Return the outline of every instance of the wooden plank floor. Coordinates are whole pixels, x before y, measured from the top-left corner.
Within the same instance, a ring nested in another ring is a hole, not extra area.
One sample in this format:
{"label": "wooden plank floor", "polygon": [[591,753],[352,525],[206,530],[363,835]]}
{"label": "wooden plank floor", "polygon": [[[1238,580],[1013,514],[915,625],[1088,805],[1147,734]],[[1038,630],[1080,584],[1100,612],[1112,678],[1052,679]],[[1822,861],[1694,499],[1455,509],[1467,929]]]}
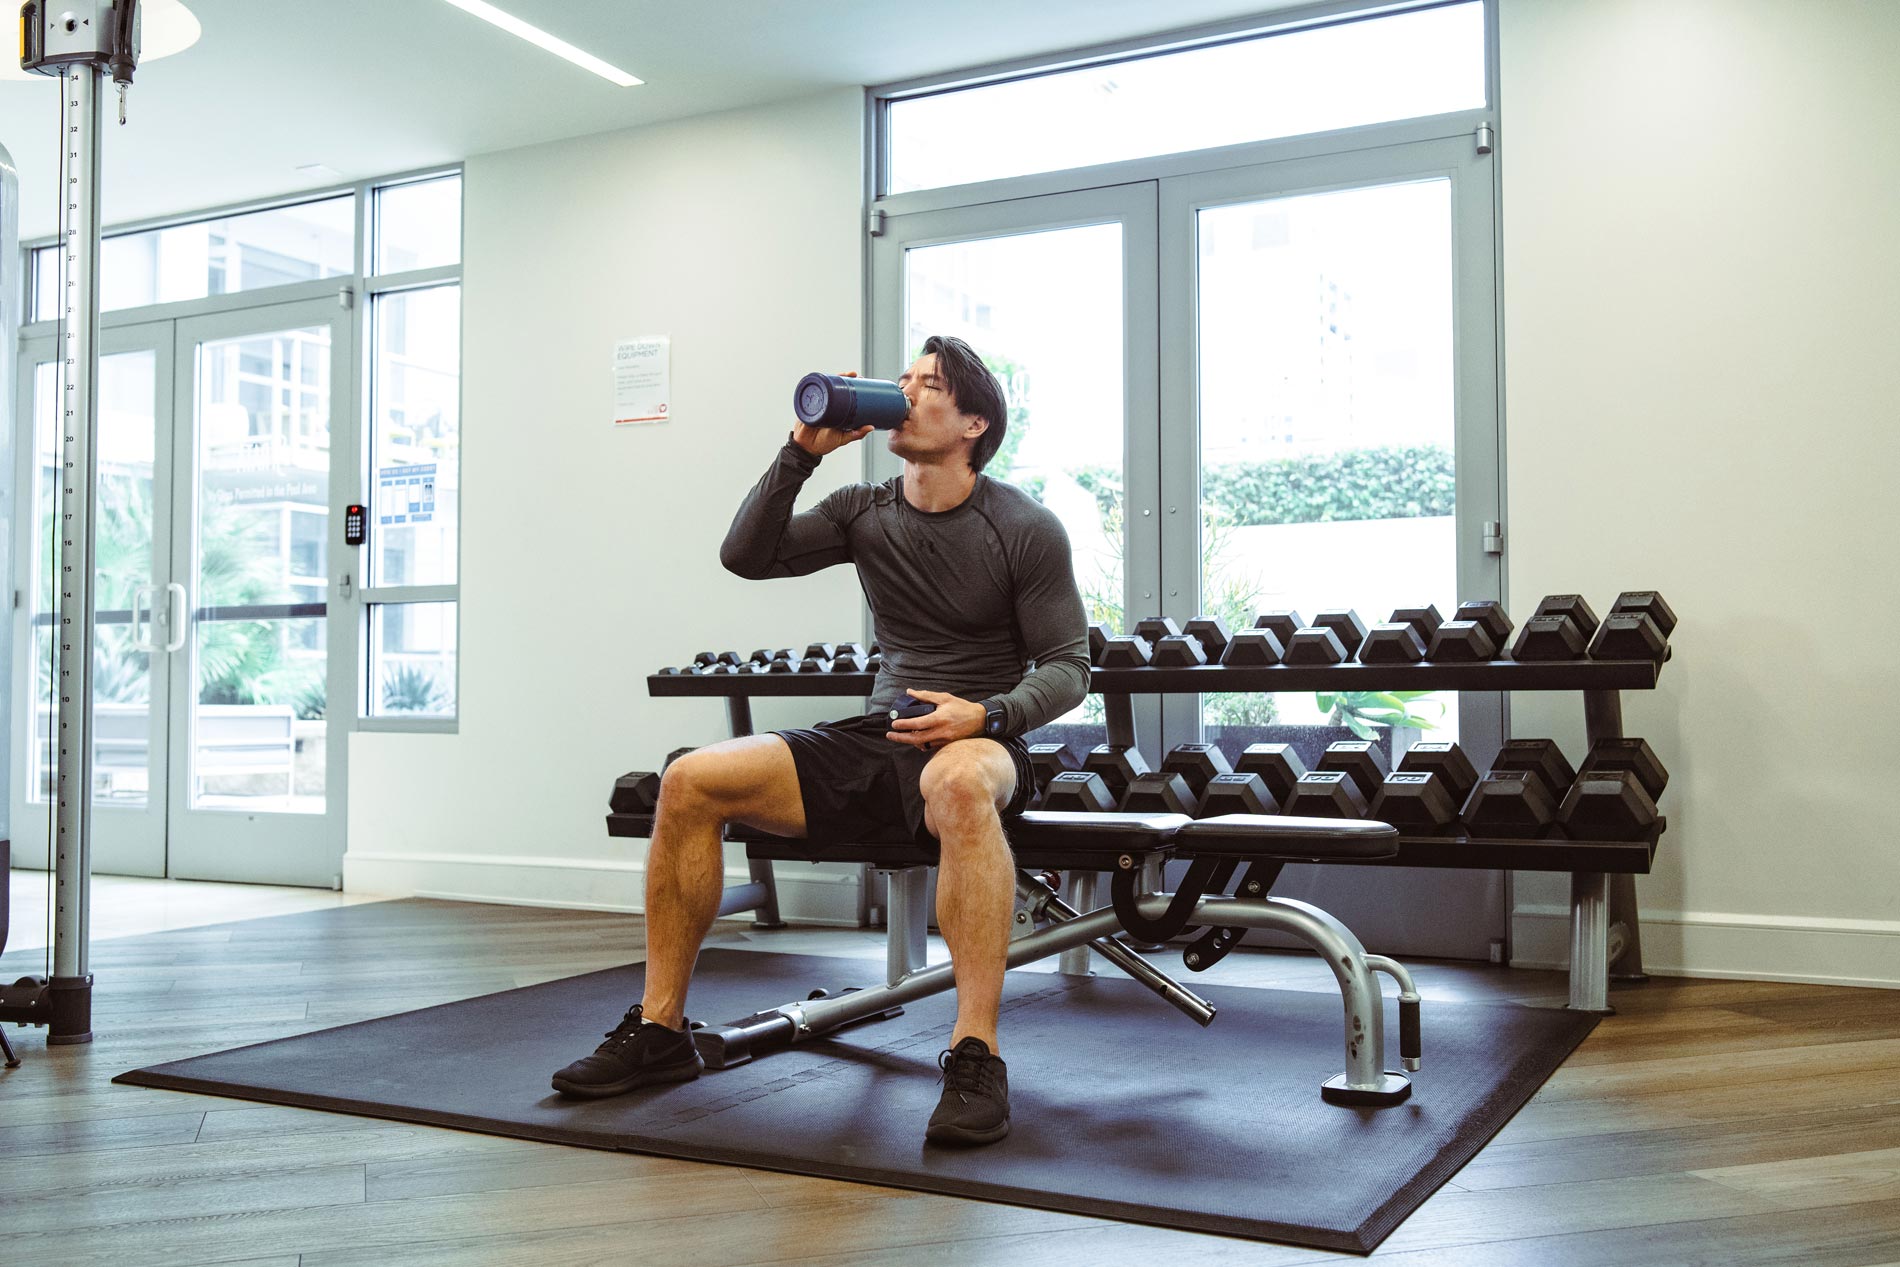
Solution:
{"label": "wooden plank floor", "polygon": [[[0,1257],[21,1264],[566,1264],[634,1262],[731,1267],[742,1264],[1299,1264],[1343,1259],[1326,1253],[820,1179],[594,1151],[110,1084],[110,1077],[135,1067],[619,965],[642,955],[638,919],[594,913],[415,900],[401,904],[396,933],[368,946],[275,918],[121,936],[94,943],[96,1042],[48,1050],[43,1031],[7,1027],[24,1067],[0,1073]],[[1389,1238],[1374,1258],[1405,1265],[1720,1263],[1864,1266],[1900,1261],[1900,993],[1773,983],[1658,979],[1612,992],[1618,1009],[1487,1148]],[[1411,966],[1427,998],[1562,1004],[1559,975],[1415,961]],[[806,929],[756,935],[740,923],[718,925],[712,943],[865,957],[874,976],[883,955],[878,934]],[[1215,982],[1331,990],[1322,965],[1305,956],[1241,952],[1208,977]],[[3,979],[42,971],[42,950],[0,957]],[[136,900],[138,886],[119,882],[113,900]]]}

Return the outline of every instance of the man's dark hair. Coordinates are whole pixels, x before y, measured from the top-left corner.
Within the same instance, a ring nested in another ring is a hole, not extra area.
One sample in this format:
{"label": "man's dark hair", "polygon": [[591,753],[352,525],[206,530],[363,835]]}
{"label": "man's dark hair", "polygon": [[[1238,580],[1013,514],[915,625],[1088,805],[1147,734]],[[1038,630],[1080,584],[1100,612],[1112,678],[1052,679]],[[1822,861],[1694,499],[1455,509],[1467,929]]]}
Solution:
{"label": "man's dark hair", "polygon": [[969,461],[973,471],[981,472],[1002,444],[1008,426],[1006,401],[999,382],[970,345],[955,336],[932,335],[923,343],[922,354],[936,354],[939,375],[944,381],[959,413],[983,418],[989,426],[974,442]]}

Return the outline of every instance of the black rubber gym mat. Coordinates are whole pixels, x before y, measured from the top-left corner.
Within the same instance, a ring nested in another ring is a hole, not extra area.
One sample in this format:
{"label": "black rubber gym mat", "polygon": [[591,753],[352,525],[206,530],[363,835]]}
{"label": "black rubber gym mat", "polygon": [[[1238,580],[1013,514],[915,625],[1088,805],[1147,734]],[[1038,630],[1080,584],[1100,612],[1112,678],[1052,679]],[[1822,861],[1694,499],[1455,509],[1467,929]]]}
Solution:
{"label": "black rubber gym mat", "polygon": [[[1384,1109],[1334,1107],[1320,1100],[1320,1082],[1343,1069],[1343,1010],[1337,994],[1195,985],[1221,1012],[1206,1031],[1120,975],[1076,978],[1030,971],[1009,974],[1000,1033],[1011,1082],[1012,1134],[976,1151],[925,1145],[922,1131],[939,1095],[937,1057],[949,1037],[955,997],[946,993],[912,1004],[904,1014],[681,1084],[590,1102],[567,1101],[549,1088],[550,1073],[591,1050],[641,991],[637,964],[134,1071],[113,1081],[431,1124],[536,1140],[740,1164],[1333,1249],[1368,1252],[1488,1141],[1596,1024],[1592,1015],[1498,1004],[1424,1004],[1424,1064],[1408,1102]],[[880,962],[712,948],[702,953],[690,1000],[694,1018],[726,1021],[824,989],[879,983]],[[1388,999],[1388,1065],[1396,1065],[1397,1005]]]}

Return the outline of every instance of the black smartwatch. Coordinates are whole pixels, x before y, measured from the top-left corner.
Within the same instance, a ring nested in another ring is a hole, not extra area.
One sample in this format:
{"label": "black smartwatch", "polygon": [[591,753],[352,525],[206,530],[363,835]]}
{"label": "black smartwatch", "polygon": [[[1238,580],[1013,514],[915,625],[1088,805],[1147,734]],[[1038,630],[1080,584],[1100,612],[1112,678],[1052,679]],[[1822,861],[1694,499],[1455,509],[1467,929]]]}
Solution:
{"label": "black smartwatch", "polygon": [[1007,728],[1007,714],[999,702],[986,706],[983,733],[985,737],[996,738],[1003,737]]}

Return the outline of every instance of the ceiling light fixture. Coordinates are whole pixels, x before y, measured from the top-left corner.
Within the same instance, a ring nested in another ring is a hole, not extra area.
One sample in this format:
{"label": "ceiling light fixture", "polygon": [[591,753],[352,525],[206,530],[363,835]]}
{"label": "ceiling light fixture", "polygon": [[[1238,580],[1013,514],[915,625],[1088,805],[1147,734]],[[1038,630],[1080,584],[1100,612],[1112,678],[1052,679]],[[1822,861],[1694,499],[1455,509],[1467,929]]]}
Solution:
{"label": "ceiling light fixture", "polygon": [[482,0],[445,0],[450,4],[505,31],[536,45],[621,87],[638,86],[644,81]]}

